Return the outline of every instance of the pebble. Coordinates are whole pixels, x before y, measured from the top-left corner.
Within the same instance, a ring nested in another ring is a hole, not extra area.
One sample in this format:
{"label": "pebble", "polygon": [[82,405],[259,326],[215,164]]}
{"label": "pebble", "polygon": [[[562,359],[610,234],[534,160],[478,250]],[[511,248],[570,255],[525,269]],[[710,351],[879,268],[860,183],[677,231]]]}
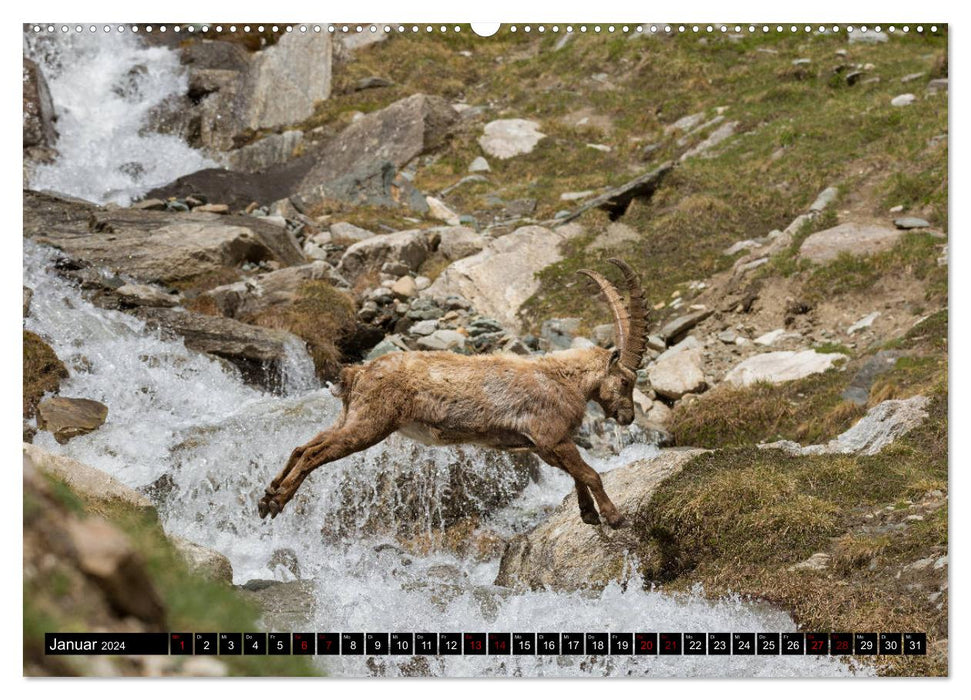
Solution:
{"label": "pebble", "polygon": [[907,106],[911,104],[916,100],[916,96],[910,93],[906,93],[895,97],[891,100],[891,105],[896,107],[900,107]]}

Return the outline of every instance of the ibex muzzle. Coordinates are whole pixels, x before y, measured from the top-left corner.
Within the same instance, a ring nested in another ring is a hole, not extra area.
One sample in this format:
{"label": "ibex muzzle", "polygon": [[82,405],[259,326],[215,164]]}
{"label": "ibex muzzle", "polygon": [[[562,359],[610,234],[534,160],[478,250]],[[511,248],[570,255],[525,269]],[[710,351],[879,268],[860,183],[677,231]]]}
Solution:
{"label": "ibex muzzle", "polygon": [[606,495],[599,474],[584,461],[572,439],[583,418],[587,402],[596,401],[610,418],[625,426],[634,421],[633,391],[646,344],[647,312],[640,283],[632,269],[620,259],[609,260],[621,270],[629,300],[625,305],[619,291],[601,274],[588,270],[579,271],[594,280],[610,306],[614,322],[616,349],[589,348],[567,350],[534,357],[507,355],[464,356],[448,352],[412,352],[387,354],[363,365],[344,368],[337,391],[344,407],[336,424],[293,452],[285,467],[272,481],[258,504],[260,517],[279,514],[308,475],[318,467],[374,445],[396,431],[423,442],[440,445],[468,443],[504,450],[531,450],[550,465],[562,469],[574,477],[581,518],[586,523],[599,524],[601,514],[614,529],[625,525],[625,519]]}

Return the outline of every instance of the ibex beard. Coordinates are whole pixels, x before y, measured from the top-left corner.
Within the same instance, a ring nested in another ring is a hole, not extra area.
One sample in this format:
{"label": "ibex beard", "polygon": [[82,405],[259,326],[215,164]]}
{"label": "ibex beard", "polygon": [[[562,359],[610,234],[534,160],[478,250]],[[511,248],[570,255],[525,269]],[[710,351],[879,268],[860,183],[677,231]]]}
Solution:
{"label": "ibex beard", "polygon": [[335,425],[294,450],[284,468],[271,482],[259,503],[260,518],[278,515],[310,473],[318,467],[377,444],[394,432],[433,445],[474,444],[496,449],[532,451],[544,461],[568,473],[574,479],[582,521],[597,526],[601,514],[612,528],[624,527],[626,521],[605,492],[599,474],[583,460],[572,438],[580,425],[588,402],[596,401],[608,416],[625,426],[634,421],[633,391],[646,344],[647,315],[641,287],[633,270],[621,260],[610,259],[622,271],[630,301],[625,305],[619,291],[604,276],[589,270],[579,271],[595,281],[612,309],[617,349],[591,348],[565,350],[536,357],[505,355],[464,356],[448,352],[412,352],[388,354],[362,365],[343,368],[335,393],[342,401],[344,407]]}

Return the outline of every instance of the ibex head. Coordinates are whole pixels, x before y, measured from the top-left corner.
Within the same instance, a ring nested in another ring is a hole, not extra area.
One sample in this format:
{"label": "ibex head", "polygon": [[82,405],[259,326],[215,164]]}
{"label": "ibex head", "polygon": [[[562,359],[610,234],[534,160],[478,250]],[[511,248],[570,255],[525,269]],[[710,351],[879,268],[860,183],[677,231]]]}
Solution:
{"label": "ibex head", "polygon": [[595,280],[610,306],[614,322],[616,348],[610,357],[595,400],[604,410],[606,415],[622,425],[628,425],[634,421],[634,407],[632,394],[637,378],[636,374],[646,347],[647,325],[647,310],[644,302],[642,289],[634,271],[622,260],[612,258],[608,261],[621,269],[629,297],[628,305],[624,305],[620,292],[605,278],[597,272],[585,269],[577,271]]}

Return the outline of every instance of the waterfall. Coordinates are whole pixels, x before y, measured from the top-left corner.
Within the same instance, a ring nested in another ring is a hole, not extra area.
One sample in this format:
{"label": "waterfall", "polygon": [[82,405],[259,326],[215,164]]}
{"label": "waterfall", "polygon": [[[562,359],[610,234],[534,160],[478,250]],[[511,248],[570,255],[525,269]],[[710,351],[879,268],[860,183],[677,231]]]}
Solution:
{"label": "waterfall", "polygon": [[125,205],[151,189],[168,183],[182,175],[216,165],[201,153],[189,147],[179,137],[146,131],[146,127],[152,111],[168,99],[186,93],[187,77],[180,64],[178,54],[169,48],[144,46],[136,35],[114,31],[109,33],[72,32],[60,35],[27,35],[24,54],[38,63],[48,83],[57,116],[56,126],[59,136],[55,146],[59,154],[53,163],[36,166],[29,187],[38,190],[51,190],[102,204],[110,202]]}

